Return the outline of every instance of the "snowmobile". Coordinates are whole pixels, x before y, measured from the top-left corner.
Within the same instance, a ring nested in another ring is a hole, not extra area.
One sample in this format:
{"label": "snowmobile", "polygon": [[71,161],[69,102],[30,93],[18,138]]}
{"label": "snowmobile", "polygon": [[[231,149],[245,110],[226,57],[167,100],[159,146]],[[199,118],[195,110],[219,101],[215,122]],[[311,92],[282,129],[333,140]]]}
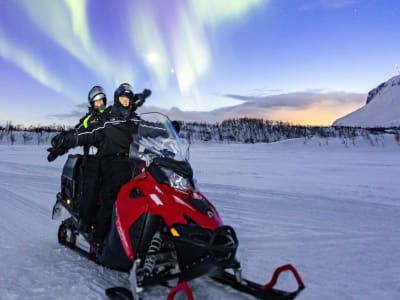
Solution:
{"label": "snowmobile", "polygon": [[[238,240],[233,227],[224,224],[215,206],[198,190],[189,160],[189,144],[180,139],[171,122],[166,116],[158,113],[147,113],[140,116],[138,134],[133,137],[129,155],[132,172],[132,179],[121,187],[114,205],[111,228],[100,249],[93,242],[89,234],[79,231],[79,175],[81,155],[69,155],[62,172],[61,181],[61,190],[58,194],[53,210],[53,219],[62,221],[58,231],[58,239],[60,243],[75,249],[104,266],[115,269],[129,272],[129,289],[122,287],[107,288],[106,293],[110,299],[139,299],[139,295],[147,286],[160,284],[172,287],[167,299],[173,299],[176,292],[183,291],[189,299],[193,299],[193,294],[187,282],[198,277],[207,276],[216,281],[257,298],[275,300],[294,299],[305,287],[295,268],[291,265],[282,266],[276,270],[269,284],[263,285],[242,278],[240,263],[236,258]],[[282,271],[291,271],[298,283],[298,289],[290,292],[273,288]]]}

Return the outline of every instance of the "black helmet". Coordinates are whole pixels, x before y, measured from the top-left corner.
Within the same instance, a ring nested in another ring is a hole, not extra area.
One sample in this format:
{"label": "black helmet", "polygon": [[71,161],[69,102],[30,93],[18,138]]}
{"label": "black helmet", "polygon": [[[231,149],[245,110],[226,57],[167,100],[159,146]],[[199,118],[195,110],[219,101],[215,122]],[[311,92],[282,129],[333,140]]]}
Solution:
{"label": "black helmet", "polygon": [[118,99],[121,96],[125,96],[129,98],[130,102],[130,106],[132,105],[134,98],[134,92],[133,88],[130,84],[126,83],[122,83],[115,91],[114,96],[114,104],[119,105],[120,105],[120,103]]}
{"label": "black helmet", "polygon": [[100,86],[93,86],[90,90],[88,94],[88,100],[90,107],[94,108],[93,107],[93,102],[98,100],[103,99],[104,103],[104,106],[106,106],[107,100],[105,90]]}

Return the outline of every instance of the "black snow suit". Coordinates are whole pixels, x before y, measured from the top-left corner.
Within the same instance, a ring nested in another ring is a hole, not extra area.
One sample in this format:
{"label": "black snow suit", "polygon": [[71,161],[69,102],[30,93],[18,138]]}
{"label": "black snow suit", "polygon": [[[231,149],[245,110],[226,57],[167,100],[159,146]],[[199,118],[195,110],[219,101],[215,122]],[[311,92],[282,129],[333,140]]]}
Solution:
{"label": "black snow suit", "polygon": [[113,206],[121,186],[127,182],[132,178],[132,170],[129,161],[129,153],[130,145],[133,139],[133,135],[138,133],[139,119],[135,112],[131,111],[125,116],[119,112],[119,105],[113,105],[105,110],[102,115],[108,120],[104,124],[90,131],[86,131],[78,133],[77,144],[83,146],[98,145],[98,152],[97,154],[100,158],[100,176],[103,180],[101,190],[102,203],[96,216],[94,238],[102,242],[110,228]]}
{"label": "black snow suit", "polygon": [[[88,232],[92,224],[94,226],[97,209],[100,203],[99,193],[99,189],[101,185],[100,166],[100,159],[98,152],[99,145],[96,144],[91,146],[84,146],[84,153],[81,166],[80,178],[79,182],[80,192],[78,196],[80,205],[79,209],[80,219],[80,229]],[[106,120],[104,118],[103,114],[104,110],[100,110],[90,109],[89,113],[83,117],[75,127],[78,133],[90,132],[95,129],[102,126]]]}

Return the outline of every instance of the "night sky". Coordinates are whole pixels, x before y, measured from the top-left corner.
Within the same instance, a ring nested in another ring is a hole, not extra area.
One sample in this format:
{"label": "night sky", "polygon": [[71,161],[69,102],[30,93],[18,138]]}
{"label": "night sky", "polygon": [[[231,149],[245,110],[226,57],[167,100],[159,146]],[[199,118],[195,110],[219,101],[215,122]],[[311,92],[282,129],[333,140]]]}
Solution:
{"label": "night sky", "polygon": [[[175,0],[0,0],[0,126],[10,119],[15,124],[31,125],[42,124],[73,124],[87,111],[87,92],[94,85],[102,85],[108,93],[108,104],[112,104],[114,90],[120,83],[127,82],[132,84],[137,92],[149,87],[154,93],[146,104],[166,109],[174,107],[190,111],[207,111],[273,95],[290,94],[292,107],[286,103],[282,110],[274,97],[276,109],[271,105],[265,117],[300,123],[315,123],[326,124],[364,104],[367,92],[379,84],[400,73],[400,0]],[[300,105],[304,92],[317,94],[320,100],[307,106]],[[340,94],[340,99],[325,95]]]}

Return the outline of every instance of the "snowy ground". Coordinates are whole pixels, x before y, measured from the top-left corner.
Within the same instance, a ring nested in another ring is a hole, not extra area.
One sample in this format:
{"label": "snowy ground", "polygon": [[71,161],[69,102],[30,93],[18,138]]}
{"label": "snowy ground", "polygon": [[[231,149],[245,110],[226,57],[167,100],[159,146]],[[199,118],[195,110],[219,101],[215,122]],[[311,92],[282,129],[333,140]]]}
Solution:
{"label": "snowy ground", "polygon": [[[362,142],[346,147],[338,140],[323,141],[314,139],[304,144],[304,140],[295,140],[272,144],[237,145],[233,144],[194,144],[191,150],[191,159],[201,190],[218,208],[225,222],[235,227],[240,242],[238,254],[246,277],[263,283],[269,280],[275,267],[288,263],[294,264],[307,286],[297,299],[333,300],[342,299],[400,299],[400,187],[399,183],[400,173],[399,145],[395,144],[393,137],[389,136],[375,147]],[[51,220],[51,210],[59,187],[60,175],[65,156],[52,163],[46,161],[45,146],[10,146],[0,145],[0,299],[105,299],[103,288],[127,283],[127,275],[101,267],[58,244],[56,236],[58,223]],[[196,299],[246,299],[241,295],[221,289],[205,280],[196,280],[191,283]],[[166,289],[155,288],[144,294],[144,299],[165,299]],[[280,287],[295,289],[294,280],[288,275],[279,280]]]}

